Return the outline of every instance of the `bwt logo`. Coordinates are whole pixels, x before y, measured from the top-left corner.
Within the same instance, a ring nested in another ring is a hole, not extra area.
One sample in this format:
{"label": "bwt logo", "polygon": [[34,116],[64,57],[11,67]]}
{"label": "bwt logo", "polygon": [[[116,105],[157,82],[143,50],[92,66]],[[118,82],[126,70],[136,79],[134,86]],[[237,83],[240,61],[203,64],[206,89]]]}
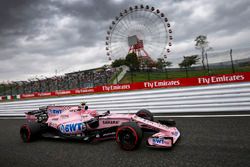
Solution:
{"label": "bwt logo", "polygon": [[49,110],[49,113],[54,114],[61,114],[62,112],[62,110],[54,109],[53,110]]}
{"label": "bwt logo", "polygon": [[152,142],[153,140],[153,143],[158,144],[164,144],[164,139],[157,138],[153,138]]}
{"label": "bwt logo", "polygon": [[85,129],[85,124],[81,123],[74,123],[72,124],[61,125],[60,127],[60,131],[63,133],[65,133],[72,132],[81,131]]}

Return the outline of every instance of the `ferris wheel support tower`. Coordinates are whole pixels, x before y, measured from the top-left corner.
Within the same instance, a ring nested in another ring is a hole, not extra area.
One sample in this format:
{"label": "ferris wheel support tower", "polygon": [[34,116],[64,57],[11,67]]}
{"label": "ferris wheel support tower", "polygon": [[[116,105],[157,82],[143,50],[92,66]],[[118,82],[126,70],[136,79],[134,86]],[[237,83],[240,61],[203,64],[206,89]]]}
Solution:
{"label": "ferris wheel support tower", "polygon": [[141,64],[146,64],[146,60],[149,64],[153,64],[154,62],[153,60],[149,55],[144,48],[143,40],[141,40],[135,35],[133,36],[128,37],[128,41],[129,49],[128,54],[131,53],[136,53]]}

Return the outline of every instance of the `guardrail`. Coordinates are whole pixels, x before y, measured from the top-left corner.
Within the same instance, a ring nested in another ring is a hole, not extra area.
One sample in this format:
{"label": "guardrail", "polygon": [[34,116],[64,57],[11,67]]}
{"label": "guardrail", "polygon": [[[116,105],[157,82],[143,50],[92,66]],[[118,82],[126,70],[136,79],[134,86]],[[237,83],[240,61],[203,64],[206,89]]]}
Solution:
{"label": "guardrail", "polygon": [[149,110],[154,113],[164,113],[187,112],[206,112],[229,111],[250,111],[250,82],[243,82],[245,83],[223,84],[193,87],[185,87],[162,89],[142,90],[138,91],[124,92],[100,94],[64,97],[45,99],[38,99],[18,101],[2,102],[0,104],[0,116],[24,116],[24,112],[37,109],[41,106],[52,105],[52,104],[59,105],[71,105],[80,104],[81,101],[86,101],[90,109],[95,109],[99,112],[104,112],[108,110],[117,113],[134,113],[142,108],[150,109]]}

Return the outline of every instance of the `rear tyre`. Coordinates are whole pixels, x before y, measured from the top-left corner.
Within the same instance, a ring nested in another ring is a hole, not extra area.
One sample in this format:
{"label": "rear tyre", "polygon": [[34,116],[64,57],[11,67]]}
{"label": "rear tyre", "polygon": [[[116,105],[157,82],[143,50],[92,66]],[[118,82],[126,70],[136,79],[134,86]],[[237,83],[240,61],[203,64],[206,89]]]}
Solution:
{"label": "rear tyre", "polygon": [[124,150],[130,151],[134,150],[139,147],[140,143],[141,145],[142,137],[142,131],[138,125],[134,122],[126,122],[128,123],[124,123],[119,127],[117,128],[116,135],[116,141],[119,146]]}
{"label": "rear tyre", "polygon": [[150,111],[145,109],[143,109],[139,110],[136,114],[138,116],[147,120],[154,121],[154,119],[153,115]]}
{"label": "rear tyre", "polygon": [[40,136],[41,128],[41,124],[37,123],[27,123],[23,125],[22,125],[20,129],[20,136],[24,143],[25,142],[30,142],[36,139]]}

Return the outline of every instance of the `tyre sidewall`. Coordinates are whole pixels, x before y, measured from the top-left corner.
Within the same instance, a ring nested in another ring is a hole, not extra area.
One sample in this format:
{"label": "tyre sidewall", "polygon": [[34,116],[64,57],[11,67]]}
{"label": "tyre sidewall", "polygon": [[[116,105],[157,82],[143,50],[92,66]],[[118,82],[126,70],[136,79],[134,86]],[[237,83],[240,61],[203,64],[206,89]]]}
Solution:
{"label": "tyre sidewall", "polygon": [[[128,122],[123,124],[119,127],[118,128],[116,132],[116,141],[120,147],[124,150],[131,151],[137,148],[138,148],[141,143],[142,139],[142,132],[139,126],[134,122]],[[135,137],[134,145],[130,147],[126,147],[124,144],[123,146],[123,142],[120,141],[119,136],[122,131],[125,130],[125,129],[130,131]]]}
{"label": "tyre sidewall", "polygon": [[154,121],[154,119],[153,114],[148,110],[146,109],[142,109],[140,110],[135,114],[138,116],[145,119],[152,121]]}
{"label": "tyre sidewall", "polygon": [[[41,128],[41,124],[39,123],[27,123],[23,125],[22,125],[20,129],[20,134],[21,138],[23,141],[24,142],[29,142],[33,141],[39,137],[40,137]],[[25,133],[27,134],[24,134]],[[26,136],[23,136],[24,135]]]}

